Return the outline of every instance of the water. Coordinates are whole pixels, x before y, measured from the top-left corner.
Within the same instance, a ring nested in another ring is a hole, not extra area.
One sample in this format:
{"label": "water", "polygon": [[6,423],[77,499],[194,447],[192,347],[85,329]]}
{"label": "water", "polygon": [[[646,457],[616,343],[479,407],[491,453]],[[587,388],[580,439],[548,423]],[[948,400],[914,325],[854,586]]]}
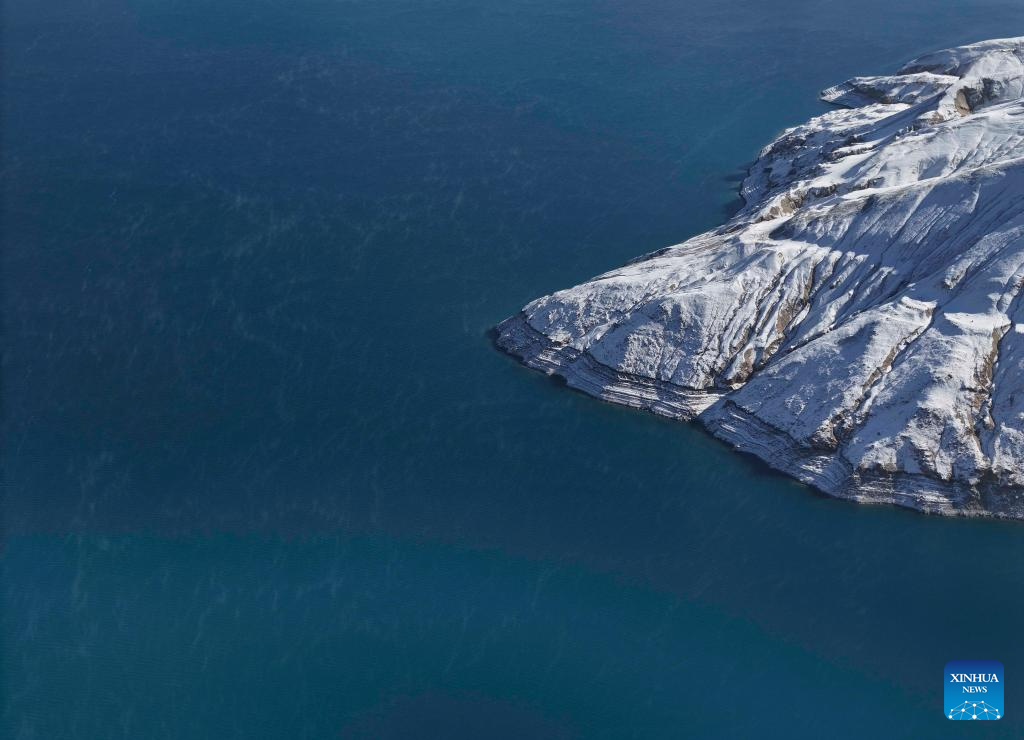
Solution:
{"label": "water", "polygon": [[10,738],[632,737],[940,737],[963,733],[942,717],[943,664],[957,658],[1000,659],[1006,666],[1006,717],[985,735],[1006,738],[1024,733],[1023,525],[942,519],[828,500],[723,447],[696,428],[597,403],[518,366],[492,349],[485,332],[528,300],[719,224],[732,210],[742,168],[778,130],[820,112],[816,90],[852,75],[886,72],[913,55],[950,45],[1024,32],[1024,8],[1017,0],[859,1],[737,0],[513,0],[506,2],[383,0],[10,0],[5,10],[5,534],[3,548],[3,729]]}

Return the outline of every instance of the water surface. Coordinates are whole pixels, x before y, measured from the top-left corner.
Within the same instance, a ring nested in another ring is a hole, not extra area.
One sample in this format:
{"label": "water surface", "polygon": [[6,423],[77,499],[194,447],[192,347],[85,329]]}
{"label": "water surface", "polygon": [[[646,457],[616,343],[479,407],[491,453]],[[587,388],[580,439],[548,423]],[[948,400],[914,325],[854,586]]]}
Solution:
{"label": "water surface", "polygon": [[738,0],[519,0],[469,3],[462,0],[10,0],[5,9],[4,109],[5,533],[3,548],[3,729],[12,738],[631,737],[945,737],[964,732],[942,717],[943,664],[954,658],[1001,659],[1007,674],[1005,717],[985,735],[1010,738],[1024,732],[1022,525],[947,520],[829,500],[726,448],[694,427],[595,402],[520,367],[491,348],[486,331],[527,301],[719,224],[732,212],[743,167],[780,130],[823,110],[816,91],[852,75],[889,72],[910,56],[958,43],[1024,33],[1024,8],[1017,0],[859,1]]}

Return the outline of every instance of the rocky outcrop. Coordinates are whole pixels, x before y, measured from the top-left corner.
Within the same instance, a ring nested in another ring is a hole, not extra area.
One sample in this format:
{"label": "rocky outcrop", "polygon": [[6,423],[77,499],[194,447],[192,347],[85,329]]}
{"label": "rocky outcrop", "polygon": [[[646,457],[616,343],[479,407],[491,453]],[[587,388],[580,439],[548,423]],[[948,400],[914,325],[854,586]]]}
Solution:
{"label": "rocky outcrop", "polygon": [[682,419],[697,419],[718,436],[830,494],[865,502],[887,502],[943,514],[990,514],[1024,519],[1024,38],[991,41],[939,52],[912,61],[894,76],[856,78],[822,92],[823,98],[842,107],[786,131],[762,152],[740,189],[747,205],[726,225],[569,289],[535,300],[497,328],[497,344],[533,368],[565,377],[568,384],[600,398]]}

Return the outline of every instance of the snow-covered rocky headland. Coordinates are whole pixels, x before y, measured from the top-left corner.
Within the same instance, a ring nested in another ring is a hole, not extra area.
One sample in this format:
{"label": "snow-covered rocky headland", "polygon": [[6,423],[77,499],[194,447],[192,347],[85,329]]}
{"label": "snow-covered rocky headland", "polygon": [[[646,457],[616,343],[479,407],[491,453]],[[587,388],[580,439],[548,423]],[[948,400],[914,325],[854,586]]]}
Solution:
{"label": "snow-covered rocky headland", "polygon": [[573,287],[533,301],[497,328],[497,344],[531,367],[565,377],[569,385],[603,399],[684,419],[697,418],[715,435],[827,493],[866,502],[889,502],[941,514],[989,514],[1024,517],[1024,37],[973,44],[920,57],[892,76],[855,78],[822,92],[822,98],[841,107],[785,132],[762,151],[741,187],[746,206],[724,226]]}

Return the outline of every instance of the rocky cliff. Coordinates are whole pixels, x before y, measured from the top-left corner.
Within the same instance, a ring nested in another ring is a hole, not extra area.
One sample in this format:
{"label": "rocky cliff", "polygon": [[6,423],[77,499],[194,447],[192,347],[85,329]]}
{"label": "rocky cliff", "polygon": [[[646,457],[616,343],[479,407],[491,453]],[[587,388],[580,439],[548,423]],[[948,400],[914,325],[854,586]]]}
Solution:
{"label": "rocky cliff", "polygon": [[990,514],[1024,519],[1024,43],[1024,36],[945,50],[914,60],[893,76],[855,78],[822,92],[823,99],[842,107],[786,131],[762,151],[741,187],[746,205],[728,224],[573,287],[533,301],[497,328],[497,344],[532,368],[563,376],[571,386],[603,399],[684,419],[696,418],[717,436],[829,494],[869,502],[888,502],[942,514]]}

